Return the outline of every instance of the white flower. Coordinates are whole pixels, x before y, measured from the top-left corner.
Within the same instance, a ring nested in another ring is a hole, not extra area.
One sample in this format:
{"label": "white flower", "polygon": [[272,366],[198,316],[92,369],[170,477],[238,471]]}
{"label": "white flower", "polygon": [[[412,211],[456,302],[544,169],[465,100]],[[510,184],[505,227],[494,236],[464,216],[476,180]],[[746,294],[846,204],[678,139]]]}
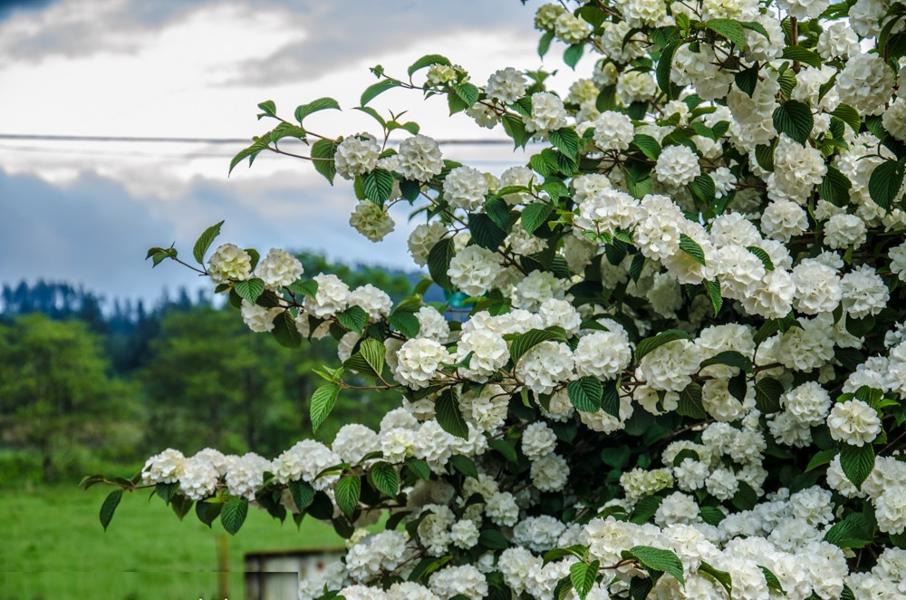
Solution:
{"label": "white flower", "polygon": [[505,104],[509,104],[523,97],[526,91],[526,83],[524,75],[519,71],[511,67],[508,67],[504,69],[496,71],[490,76],[486,86],[486,92],[489,97]]}
{"label": "white flower", "polygon": [[442,598],[448,599],[458,595],[462,595],[470,600],[480,600],[487,596],[488,586],[484,575],[473,566],[468,565],[448,566],[432,574],[429,580],[429,584],[432,591]]}
{"label": "white flower", "polygon": [[380,447],[380,441],[377,433],[362,424],[345,424],[337,433],[331,446],[332,451],[337,454],[342,461],[352,464],[358,464],[368,454],[378,451]]}
{"label": "white flower", "polygon": [[561,99],[553,93],[547,92],[537,92],[532,95],[532,107],[531,116],[525,119],[525,127],[528,132],[542,135],[567,126],[567,114]]}
{"label": "white flower", "polygon": [[543,457],[532,462],[530,473],[532,484],[539,490],[545,492],[552,492],[562,490],[566,485],[570,471],[567,461],[562,457],[553,452]]}
{"label": "white flower", "polygon": [[250,278],[252,269],[250,254],[233,244],[228,243],[218,247],[210,257],[208,267],[208,272],[214,282],[221,283],[238,280],[245,280]]}
{"label": "white flower", "polygon": [[349,224],[361,234],[373,242],[381,241],[385,237],[394,230],[395,224],[388,211],[377,204],[368,200],[358,202],[349,219]]}
{"label": "white flower", "polygon": [[317,489],[326,489],[337,480],[338,476],[317,477],[323,470],[343,462],[338,455],[319,442],[312,440],[304,440],[297,443],[274,459],[272,467],[274,475],[279,482],[284,483],[301,479],[310,483]]}
{"label": "white flower", "polygon": [[526,517],[513,528],[513,539],[515,543],[528,548],[536,552],[543,552],[556,547],[558,539],[565,529],[565,525],[554,517],[547,515],[543,515],[535,517]]}
{"label": "white flower", "polygon": [[427,386],[436,373],[440,366],[449,362],[450,356],[446,348],[435,340],[424,338],[413,338],[404,343],[397,354],[398,363],[395,372],[396,378],[404,385],[413,389],[419,389]]}
{"label": "white flower", "polygon": [[548,340],[534,346],[519,358],[515,371],[517,379],[536,394],[550,394],[558,384],[566,380],[572,375],[574,363],[572,353],[566,344]]}
{"label": "white flower", "polygon": [[859,52],[858,37],[846,21],[840,21],[827,25],[819,36],[816,50],[824,59],[841,58],[845,59]]}
{"label": "white flower", "polygon": [[549,271],[535,270],[525,277],[512,288],[511,301],[514,307],[527,310],[538,310],[543,303],[552,298],[562,298],[568,282],[559,279]]}
{"label": "white flower", "polygon": [[732,471],[722,468],[717,468],[711,474],[705,482],[705,486],[709,494],[722,501],[728,500],[734,496],[738,488],[738,481]]}
{"label": "white flower", "polygon": [[831,402],[830,395],[816,382],[806,382],[786,392],[781,398],[781,404],[796,420],[805,425],[814,426],[821,424],[825,419],[830,408]]}
{"label": "white flower", "polygon": [[[229,464],[225,479],[228,491],[231,495],[243,497],[250,501],[254,499],[257,492],[263,484],[265,471],[270,471],[272,467],[271,462],[254,453],[250,452],[240,457],[235,457]],[[328,478],[325,478],[325,484],[334,482]]]}
{"label": "white flower", "polygon": [[388,316],[392,308],[392,301],[388,294],[371,284],[365,284],[352,291],[348,296],[347,301],[349,306],[357,306],[363,309],[371,320],[376,321]]}
{"label": "white flower", "polygon": [[536,460],[550,454],[555,449],[557,438],[553,430],[544,421],[538,421],[529,424],[523,432],[522,437],[521,446],[523,453],[527,457],[532,460]]}
{"label": "white flower", "polygon": [[866,242],[866,229],[864,221],[857,216],[844,213],[840,213],[832,216],[828,219],[825,225],[824,236],[824,242],[828,247],[836,249],[843,249],[851,246],[857,248]]}
{"label": "white flower", "polygon": [[[906,141],[906,97],[901,96],[891,103],[882,116],[882,124],[887,131],[896,138],[901,141]],[[904,94],[904,90],[899,93]]]}
{"label": "white flower", "polygon": [[476,169],[465,166],[452,169],[444,180],[443,189],[444,197],[453,207],[462,209],[471,213],[483,205],[488,189],[488,184],[484,175]]}
{"label": "white flower", "polygon": [[626,150],[633,139],[635,131],[631,119],[624,114],[613,111],[605,111],[598,116],[594,123],[594,142],[602,150]]}
{"label": "white flower", "polygon": [[521,594],[530,587],[531,575],[535,570],[540,569],[543,565],[542,559],[533,555],[529,550],[519,546],[514,546],[503,551],[498,558],[497,567],[503,577],[506,584],[516,594]]}
{"label": "white flower", "polygon": [[581,376],[591,376],[606,380],[614,379],[628,367],[631,359],[631,348],[628,340],[623,332],[596,331],[580,338],[576,348],[573,353],[575,364],[576,373]]}
{"label": "white flower", "polygon": [[274,319],[285,310],[279,307],[271,308],[267,308],[251,303],[246,300],[242,300],[240,311],[243,321],[250,330],[257,333],[264,333],[272,331],[274,327]]}
{"label": "white flower", "polygon": [[419,324],[419,337],[428,338],[443,343],[450,337],[450,329],[449,324],[445,317],[438,310],[431,306],[425,306],[421,307],[415,314]]}
{"label": "white flower", "polygon": [[691,381],[691,375],[698,370],[701,358],[695,344],[687,340],[676,340],[662,345],[645,355],[638,364],[638,374],[645,383],[655,389],[669,391],[682,391]]}
{"label": "white flower", "polygon": [[314,296],[306,296],[303,304],[305,311],[318,318],[330,317],[339,312],[343,311],[347,307],[349,298],[349,287],[335,275],[320,273],[312,279],[319,285]]}
{"label": "white flower", "polygon": [[[502,172],[500,178],[500,188],[513,187],[528,187],[534,179],[534,173],[531,169],[521,166],[515,166],[507,169]],[[522,192],[503,194],[503,199],[510,205],[526,204],[532,202],[532,197],[528,193]]]}
{"label": "white flower", "polygon": [[582,322],[581,316],[568,300],[551,297],[543,301],[538,309],[540,315],[543,321],[544,327],[560,327],[565,330],[568,334],[574,334],[578,332]]}
{"label": "white flower", "polygon": [[760,221],[762,232],[770,238],[784,242],[788,242],[790,238],[807,230],[808,226],[807,212],[797,203],[787,200],[777,200],[772,202],[765,208]]}
{"label": "white flower", "polygon": [[168,449],[151,457],[146,462],[142,469],[142,481],[147,484],[168,483],[174,483],[178,481],[186,461],[185,457],[180,451],[173,449]]}
{"label": "white flower", "polygon": [[802,20],[811,19],[817,17],[828,7],[829,0],[778,0],[778,6],[787,12],[788,15]]}
{"label": "white flower", "polygon": [[420,224],[414,228],[408,239],[408,246],[410,254],[417,265],[421,266],[425,266],[430,251],[447,232],[446,226],[437,220],[426,224]]}
{"label": "white flower", "polygon": [[662,527],[667,525],[678,524],[691,524],[699,521],[699,507],[692,496],[679,492],[674,492],[664,498],[658,508],[655,515],[655,522]]}
{"label": "white flower", "polygon": [[462,549],[468,549],[473,547],[478,543],[479,537],[479,531],[477,526],[472,520],[464,519],[453,524],[450,529],[450,538],[453,545]]}
{"label": "white flower", "polygon": [[508,492],[497,492],[487,499],[487,503],[484,511],[491,522],[499,526],[513,526],[518,521],[519,509],[514,496]]}
{"label": "white flower", "polygon": [[597,191],[581,194],[585,196],[579,201],[577,214],[574,220],[574,225],[583,229],[596,232],[612,234],[617,229],[627,230],[638,221],[640,216],[639,207],[639,201],[626,193],[615,189],[604,188]]}
{"label": "white flower", "polygon": [[894,78],[894,72],[878,54],[857,54],[849,59],[837,78],[836,87],[841,101],[853,107],[862,115],[878,115],[883,113],[887,103],[893,94]]}
{"label": "white flower", "polygon": [[590,24],[579,17],[574,16],[572,13],[565,11],[558,16],[554,22],[554,29],[557,37],[565,43],[570,44],[579,43],[589,36],[592,28]]}
{"label": "white flower", "polygon": [[451,260],[448,269],[448,275],[454,286],[471,296],[480,296],[494,287],[495,282],[502,271],[499,255],[490,250],[477,245],[471,245],[456,253]]}
{"label": "white flower", "polygon": [[881,421],[876,411],[863,401],[854,399],[843,402],[839,402],[834,405],[827,419],[827,424],[832,438],[838,441],[857,446],[861,446],[874,440],[881,431]]}
{"label": "white flower", "polygon": [[457,362],[465,360],[470,355],[469,362],[460,370],[462,374],[477,381],[482,381],[496,372],[509,361],[509,352],[506,342],[502,336],[494,332],[484,329],[477,329],[465,332],[459,341],[456,358]]}
{"label": "white flower", "polygon": [[680,236],[684,231],[686,220],[679,208],[670,198],[661,195],[649,194],[642,199],[640,207],[641,211],[633,235],[634,240],[646,257],[661,260],[667,259],[675,254],[679,248]]}
{"label": "white flower", "polygon": [[889,291],[883,280],[872,267],[863,264],[858,268],[843,276],[841,282],[844,307],[849,315],[855,318],[860,318],[877,314],[886,307],[889,300]]}
{"label": "white flower", "polygon": [[338,144],[334,158],[337,173],[346,179],[352,179],[358,175],[363,175],[375,169],[380,152],[380,147],[373,135],[361,133],[346,138]]}
{"label": "white flower", "polygon": [[906,531],[906,483],[902,482],[898,485],[887,489],[876,499],[876,517],[880,531],[893,535],[898,535]]}
{"label": "white flower", "polygon": [[435,140],[422,134],[418,134],[402,141],[399,147],[397,166],[397,171],[406,178],[421,182],[429,181],[443,170],[443,162],[441,152]]}
{"label": "white flower", "polygon": [[839,277],[836,270],[815,260],[804,260],[792,270],[792,276],[796,289],[794,304],[797,310],[803,313],[812,315],[822,313],[832,312],[842,300],[843,292]]}

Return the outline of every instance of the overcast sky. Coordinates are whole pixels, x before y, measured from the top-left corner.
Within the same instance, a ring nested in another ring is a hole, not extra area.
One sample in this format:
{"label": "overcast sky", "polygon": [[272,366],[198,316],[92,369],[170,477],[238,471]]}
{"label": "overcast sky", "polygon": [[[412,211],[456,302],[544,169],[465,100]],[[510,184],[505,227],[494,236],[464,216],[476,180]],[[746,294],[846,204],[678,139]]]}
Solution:
{"label": "overcast sky", "polygon": [[[272,98],[284,115],[291,115],[295,106],[320,96],[334,96],[345,109],[356,105],[362,89],[375,80],[367,68],[380,63],[392,74],[400,74],[422,54],[441,53],[467,68],[476,82],[483,83],[491,71],[502,66],[541,67],[531,23],[535,1],[525,7],[517,0],[305,0],[229,2],[209,0],[76,0],[0,2],[0,134],[17,134],[247,138],[263,130],[255,115],[257,102]],[[380,244],[372,244],[349,229],[347,221],[354,199],[350,185],[342,181],[333,189],[304,162],[263,155],[251,170],[241,166],[228,178],[226,165],[239,146],[203,144],[54,142],[0,138],[0,283],[40,277],[82,283],[109,296],[157,297],[162,287],[196,283],[188,273],[169,265],[152,270],[143,260],[146,247],[174,242],[187,253],[200,229],[225,218],[224,239],[265,250],[271,246],[322,251],[332,258],[411,268],[405,251],[406,213],[397,214],[397,230]],[[373,102],[376,108],[410,109],[407,117],[421,122],[424,132],[438,138],[503,138],[503,132],[479,129],[462,115],[448,119],[443,98],[422,101],[417,94],[394,89]],[[444,153],[497,174],[518,159],[505,147],[448,146]],[[370,129],[370,119],[355,111],[327,112],[310,117],[306,124],[333,136]]]}

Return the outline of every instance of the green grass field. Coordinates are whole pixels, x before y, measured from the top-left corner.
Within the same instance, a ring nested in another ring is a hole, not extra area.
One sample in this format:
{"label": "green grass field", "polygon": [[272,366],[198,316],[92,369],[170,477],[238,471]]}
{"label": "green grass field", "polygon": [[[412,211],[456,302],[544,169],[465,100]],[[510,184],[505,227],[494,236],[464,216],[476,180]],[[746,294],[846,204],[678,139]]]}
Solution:
{"label": "green grass field", "polygon": [[[74,486],[36,489],[33,493],[0,488],[0,511],[4,530],[0,550],[0,600],[206,599],[215,599],[217,588],[216,548],[218,536],[228,536],[216,522],[212,531],[197,520],[192,510],[182,522],[157,496],[148,501],[148,492],[125,495],[106,534],[98,522],[98,509],[108,489],[98,487],[83,491]],[[229,540],[230,575],[229,584],[230,599],[243,598],[242,558],[247,551],[299,548],[335,547],[342,544],[330,527],[307,519],[298,531],[290,519],[282,525],[262,511],[253,508],[242,530]]]}

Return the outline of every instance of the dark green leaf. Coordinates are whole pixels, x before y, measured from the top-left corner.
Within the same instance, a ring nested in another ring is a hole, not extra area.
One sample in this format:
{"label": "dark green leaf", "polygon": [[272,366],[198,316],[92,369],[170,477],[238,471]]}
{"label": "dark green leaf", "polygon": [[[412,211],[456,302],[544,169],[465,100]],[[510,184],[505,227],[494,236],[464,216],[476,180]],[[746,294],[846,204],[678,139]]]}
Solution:
{"label": "dark green leaf", "polygon": [[336,319],[339,324],[348,330],[354,331],[358,333],[362,333],[368,321],[368,315],[366,311],[357,305],[353,305],[336,315]]}
{"label": "dark green leaf", "polygon": [[473,460],[466,456],[459,454],[450,457],[449,462],[455,470],[468,477],[471,477],[477,479],[479,476],[477,468]]}
{"label": "dark green leaf", "polygon": [[363,190],[366,198],[379,205],[382,206],[385,201],[389,199],[392,192],[394,178],[390,172],[383,169],[376,169],[363,176],[362,180]]}
{"label": "dark green leaf", "polygon": [[106,497],[101,506],[99,513],[99,519],[101,524],[105,531],[106,531],[123,496],[123,489],[118,489],[110,492]]}
{"label": "dark green leaf", "polygon": [[770,257],[767,252],[763,249],[759,247],[755,246],[748,246],[747,249],[748,251],[760,259],[764,266],[767,271],[773,271],[775,267]]}
{"label": "dark green leaf", "polygon": [[264,281],[256,277],[248,280],[238,281],[234,284],[233,288],[240,297],[250,303],[254,304],[260,295],[264,292],[265,286]]}
{"label": "dark green leaf", "polygon": [[814,123],[811,110],[807,104],[794,100],[790,100],[775,109],[773,113],[773,122],[775,130],[786,135],[801,144],[805,144],[808,140],[810,134]]}
{"label": "dark green leaf", "polygon": [[848,178],[844,175],[836,168],[828,165],[826,174],[818,188],[818,192],[821,198],[838,207],[843,207],[847,205],[850,197],[849,192],[852,185]]}
{"label": "dark green leaf", "polygon": [[655,138],[649,135],[643,134],[635,134],[632,144],[637,148],[648,158],[652,160],[656,160],[660,154],[661,150],[661,146]]}
{"label": "dark green leaf", "polygon": [[450,262],[455,253],[455,246],[452,238],[444,238],[437,242],[432,248],[429,253],[427,261],[429,272],[434,282],[444,289],[452,289],[452,285],[447,274]]}
{"label": "dark green leaf", "polygon": [[224,505],[222,502],[210,502],[198,501],[195,505],[195,512],[199,520],[210,528],[215,520],[218,518]]}
{"label": "dark green leaf", "polygon": [[636,361],[639,361],[646,355],[657,348],[667,343],[678,340],[687,340],[691,338],[688,332],[678,329],[668,329],[654,336],[646,338],[640,341],[636,349]]}
{"label": "dark green leaf", "polygon": [[274,327],[271,332],[277,342],[286,347],[293,348],[298,347],[301,343],[302,338],[296,326],[294,318],[290,312],[287,310],[278,314],[273,321]]}
{"label": "dark green leaf", "polygon": [[312,144],[311,153],[312,163],[316,171],[326,178],[332,185],[336,172],[334,157],[336,153],[337,145],[333,140],[321,139]]}
{"label": "dark green leaf", "polygon": [[798,45],[785,48],[783,52],[783,58],[801,62],[817,68],[821,68],[822,62],[821,57],[815,52]]}
{"label": "dark green leaf", "polygon": [[844,473],[857,489],[861,489],[861,485],[873,470],[875,462],[875,454],[873,448],[870,444],[866,444],[859,446],[845,444],[841,447],[840,454],[840,463]]}
{"label": "dark green leaf", "polygon": [[316,389],[312,396],[310,406],[310,415],[312,423],[312,428],[315,432],[326,419],[334,408],[339,392],[339,386],[333,383],[329,383],[323,385]]}
{"label": "dark green leaf", "polygon": [[221,523],[225,530],[232,535],[236,534],[242,526],[248,514],[248,502],[245,498],[239,497],[231,497],[224,503],[220,517]]}
{"label": "dark green leaf", "polygon": [[573,44],[567,47],[563,55],[563,60],[565,64],[574,69],[576,65],[583,55],[584,49],[584,43],[576,43],[578,44]]}
{"label": "dark green leaf", "polygon": [[224,221],[220,221],[204,230],[204,231],[195,242],[193,249],[193,255],[197,263],[204,265],[204,257],[211,244],[219,235]]}
{"label": "dark green leaf", "polygon": [[700,366],[703,368],[712,365],[725,365],[735,367],[747,372],[752,369],[752,365],[751,360],[739,352],[735,351],[723,351],[714,356],[703,361]]}
{"label": "dark green leaf", "polygon": [[436,418],[438,422],[444,430],[453,435],[464,439],[468,439],[468,427],[460,411],[457,395],[451,388],[447,388],[440,396],[437,400],[435,406]]}
{"label": "dark green leaf", "polygon": [[386,79],[369,86],[362,94],[360,100],[360,106],[364,107],[374,98],[390,89],[400,86],[401,82],[391,79]]}
{"label": "dark green leaf", "polygon": [[762,571],[769,589],[772,592],[784,595],[786,594],[778,578],[771,570],[766,567],[759,565],[759,566]]}
{"label": "dark green leaf", "polygon": [[577,410],[584,412],[595,412],[600,410],[604,390],[600,380],[594,377],[587,376],[570,382],[567,387],[568,396],[570,401]]}
{"label": "dark green leaf", "polygon": [[746,43],[745,34],[743,26],[737,21],[730,19],[724,19],[712,19],[705,22],[705,26],[733,43],[740,48],[746,48]]}
{"label": "dark green leaf", "polygon": [[902,186],[904,175],[904,164],[898,161],[888,160],[875,168],[872,172],[869,181],[869,193],[872,200],[881,207],[886,209],[890,209],[892,202],[897,197]]}
{"label": "dark green leaf", "polygon": [[684,583],[683,567],[682,563],[675,553],[669,550],[646,546],[635,546],[630,551],[631,555],[638,559],[643,566],[653,570],[667,573],[682,583]]}
{"label": "dark green leaf", "polygon": [[706,576],[717,582],[719,584],[726,590],[728,597],[732,597],[732,579],[730,573],[717,569],[705,561],[702,561],[698,570],[698,573]]}
{"label": "dark green leaf", "polygon": [[534,233],[538,228],[546,222],[554,209],[550,205],[543,203],[533,203],[525,207],[521,214],[521,221],[523,229],[530,234]]}
{"label": "dark green leaf", "polygon": [[600,565],[599,561],[595,560],[590,563],[578,562],[570,566],[570,580],[574,589],[581,600],[584,600],[594,585]]}
{"label": "dark green leaf", "polygon": [[438,54],[430,54],[421,57],[409,66],[407,72],[410,77],[420,70],[426,67],[437,64],[450,66],[451,62],[446,57]]}
{"label": "dark green leaf", "polygon": [[549,136],[551,143],[564,155],[574,160],[578,157],[579,137],[575,130],[567,127],[552,131]]}
{"label": "dark green leaf", "polygon": [[301,480],[297,480],[289,482],[288,488],[299,512],[303,512],[311,505],[315,495],[315,491],[309,483]]}
{"label": "dark green leaf", "polygon": [[563,341],[565,337],[563,332],[549,329],[532,329],[525,333],[517,336],[513,341],[510,348],[510,354],[514,366],[525,353],[539,343],[550,340],[556,340]]}
{"label": "dark green leaf", "polygon": [[861,119],[859,113],[852,107],[845,104],[839,104],[835,110],[831,114],[845,122],[854,132],[858,133],[861,127]]}
{"label": "dark green leaf", "polygon": [[701,265],[706,265],[706,259],[702,248],[697,242],[684,233],[680,233],[680,243],[679,245],[680,249]]}
{"label": "dark green leaf", "polygon": [[297,121],[301,124],[305,117],[315,112],[331,109],[340,110],[340,106],[335,99],[327,97],[323,97],[297,107],[294,115]]}
{"label": "dark green leaf", "polygon": [[354,513],[358,506],[361,493],[361,480],[359,476],[351,475],[340,478],[337,482],[335,488],[335,497],[337,506],[348,518]]}

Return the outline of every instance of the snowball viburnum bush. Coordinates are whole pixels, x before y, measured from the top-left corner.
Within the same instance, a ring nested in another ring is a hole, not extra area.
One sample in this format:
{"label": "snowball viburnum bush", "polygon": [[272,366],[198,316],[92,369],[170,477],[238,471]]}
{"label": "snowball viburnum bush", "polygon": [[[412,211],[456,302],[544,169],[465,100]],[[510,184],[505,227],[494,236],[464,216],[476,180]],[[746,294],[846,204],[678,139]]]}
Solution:
{"label": "snowball viburnum bush", "polygon": [[[429,272],[413,296],[396,302],[372,285],[353,289],[333,274],[305,273],[291,254],[222,245],[208,253],[222,226],[208,228],[194,246],[193,257],[251,328],[294,348],[310,337],[338,340],[338,362],[315,371],[325,381],[310,398],[313,430],[362,388],[398,391],[403,401],[376,429],[345,423],[330,446],[306,439],[272,460],[253,454],[227,457],[210,448],[189,457],[172,448],[153,456],[133,480],[88,477],[130,490],[151,487],[182,515],[194,502],[199,519],[237,531],[251,502],[276,517],[325,519],[351,541],[342,565],[300,585],[300,597],[361,599],[548,598],[854,599],[906,597],[906,199],[906,108],[906,4],[899,0],[737,2],[617,0],[544,4],[536,14],[542,58],[555,42],[565,44],[564,62],[596,61],[592,75],[561,90],[547,87],[549,72],[499,68],[484,85],[440,54],[421,57],[399,78],[377,68],[357,107],[376,121],[372,132],[316,133],[308,124],[315,112],[340,106],[326,97],[298,106],[294,121],[279,117],[273,101],[258,106],[277,126],[237,154],[230,169],[290,137],[309,147],[306,157],[321,176],[352,180],[358,202],[349,222],[373,242],[394,229],[389,207],[408,203],[416,220],[407,245],[415,263]],[[394,88],[446,99],[451,115],[507,136],[530,157],[495,175],[454,161],[418,125],[370,108],[373,98]],[[434,284],[470,314],[463,320],[446,319],[447,305],[426,305],[421,294]],[[148,251],[155,265],[168,258],[189,266],[172,246]],[[105,503],[100,518],[106,527],[123,492],[118,488]],[[363,529],[385,514],[385,532]]]}

